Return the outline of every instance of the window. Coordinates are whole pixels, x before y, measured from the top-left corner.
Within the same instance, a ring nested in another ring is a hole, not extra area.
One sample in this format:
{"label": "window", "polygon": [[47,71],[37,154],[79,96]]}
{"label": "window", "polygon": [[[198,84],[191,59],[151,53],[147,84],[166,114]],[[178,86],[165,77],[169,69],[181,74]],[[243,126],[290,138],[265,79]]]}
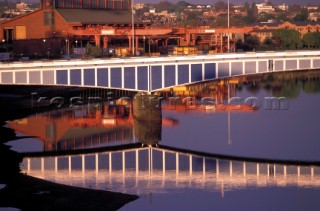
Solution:
{"label": "window", "polygon": [[50,26],[54,25],[54,19],[53,12],[45,12],[44,15],[44,25],[46,26]]}

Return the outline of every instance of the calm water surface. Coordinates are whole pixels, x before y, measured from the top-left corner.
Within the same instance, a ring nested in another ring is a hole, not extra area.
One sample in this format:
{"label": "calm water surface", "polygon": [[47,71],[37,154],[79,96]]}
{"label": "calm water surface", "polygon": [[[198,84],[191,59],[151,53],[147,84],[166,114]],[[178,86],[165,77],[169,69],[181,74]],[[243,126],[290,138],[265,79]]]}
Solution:
{"label": "calm water surface", "polygon": [[[320,121],[320,75],[319,71],[270,74],[258,76],[235,78],[230,80],[209,82],[170,90],[162,93],[162,113],[143,111],[147,117],[135,117],[140,111],[133,110],[129,100],[116,100],[99,105],[81,106],[74,109],[63,109],[39,114],[26,118],[10,122],[8,126],[14,128],[19,134],[39,137],[10,142],[14,150],[47,152],[105,147],[119,145],[125,145],[124,149],[109,150],[86,153],[85,151],[76,154],[59,156],[31,155],[25,158],[21,166],[23,171],[29,175],[64,184],[137,194],[142,198],[125,206],[122,210],[138,209],[143,210],[210,210],[214,209],[223,210],[320,210],[320,203],[317,197],[320,193],[320,168],[318,164],[320,160]],[[227,159],[219,155],[232,156]],[[270,100],[270,96],[277,99]]]}

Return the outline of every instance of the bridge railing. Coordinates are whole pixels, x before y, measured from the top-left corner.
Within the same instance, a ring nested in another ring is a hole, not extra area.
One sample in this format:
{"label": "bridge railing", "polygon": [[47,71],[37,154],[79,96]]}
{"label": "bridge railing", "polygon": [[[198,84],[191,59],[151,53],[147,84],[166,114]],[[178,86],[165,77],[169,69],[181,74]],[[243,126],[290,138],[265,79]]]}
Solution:
{"label": "bridge railing", "polygon": [[122,59],[106,59],[58,61],[38,62],[40,61],[30,62],[4,63],[0,65],[0,84],[25,85],[46,85],[69,86],[93,87],[119,89],[150,92],[168,88],[175,86],[228,77],[272,72],[314,69],[320,69],[320,51],[287,51],[285,52],[264,52],[234,53],[207,55],[185,56],[157,57],[141,57]]}

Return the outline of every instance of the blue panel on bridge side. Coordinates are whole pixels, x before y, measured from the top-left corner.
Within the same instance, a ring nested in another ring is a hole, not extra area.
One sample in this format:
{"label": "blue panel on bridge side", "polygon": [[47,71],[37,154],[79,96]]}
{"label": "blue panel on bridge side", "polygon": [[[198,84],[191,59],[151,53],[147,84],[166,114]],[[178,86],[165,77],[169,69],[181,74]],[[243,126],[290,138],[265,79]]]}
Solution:
{"label": "blue panel on bridge side", "polygon": [[258,61],[258,71],[259,73],[266,72],[268,71],[267,66],[267,61]]}
{"label": "blue panel on bridge side", "polygon": [[89,86],[94,86],[95,84],[95,69],[91,68],[89,69],[84,69],[84,85]]}
{"label": "blue panel on bridge side", "polygon": [[98,68],[97,71],[97,86],[106,87],[108,87],[109,86],[108,81],[108,68]]}
{"label": "blue panel on bridge side", "polygon": [[306,59],[304,60],[300,60],[299,63],[299,68],[302,69],[306,69],[311,68],[311,60],[310,59]]}
{"label": "blue panel on bridge side", "polygon": [[67,85],[68,83],[68,71],[66,70],[57,70],[56,73],[56,84],[62,84]]}
{"label": "blue panel on bridge side", "polygon": [[138,86],[138,90],[146,90],[147,92],[148,88],[148,66],[138,66],[137,69],[137,74]]}
{"label": "blue panel on bridge side", "polygon": [[124,88],[133,89],[135,89],[135,67],[124,67]]}
{"label": "blue panel on bridge side", "polygon": [[228,77],[229,75],[229,62],[226,62],[222,63],[218,63],[218,75],[219,79],[221,77]]}
{"label": "blue panel on bridge side", "polygon": [[111,87],[114,88],[122,88],[122,68],[110,68],[111,77],[110,81],[111,79]]}
{"label": "blue panel on bridge side", "polygon": [[214,79],[216,78],[216,64],[214,63],[206,63],[205,66],[205,80]]}
{"label": "blue panel on bridge side", "polygon": [[243,63],[241,62],[232,62],[231,65],[231,75],[233,76],[238,75],[242,75]]}
{"label": "blue panel on bridge side", "polygon": [[189,83],[189,65],[185,64],[187,65],[178,65],[178,84],[182,84]]}
{"label": "blue panel on bridge side", "polygon": [[191,82],[200,81],[202,80],[202,64],[191,64]]}
{"label": "blue panel on bridge side", "polygon": [[162,66],[151,66],[151,90],[153,90],[157,89],[162,88]]}
{"label": "blue panel on bridge side", "polygon": [[164,68],[165,73],[164,80],[165,80],[164,85],[165,87],[174,86],[175,84],[176,77],[175,70],[175,65],[165,65]]}
{"label": "blue panel on bridge side", "polygon": [[70,72],[70,85],[81,85],[81,69],[71,69]]}
{"label": "blue panel on bridge side", "polygon": [[245,62],[245,74],[251,74],[256,73],[256,63],[255,61],[251,61],[249,62]]}

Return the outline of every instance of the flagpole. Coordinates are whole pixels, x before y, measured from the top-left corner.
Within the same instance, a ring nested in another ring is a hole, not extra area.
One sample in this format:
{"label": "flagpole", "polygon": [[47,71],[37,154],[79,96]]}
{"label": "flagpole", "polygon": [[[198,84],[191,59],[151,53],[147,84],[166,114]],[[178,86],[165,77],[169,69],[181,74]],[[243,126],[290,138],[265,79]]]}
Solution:
{"label": "flagpole", "polygon": [[132,14],[132,55],[135,55],[135,39],[134,35],[135,37],[134,28],[134,0],[131,0]]}

